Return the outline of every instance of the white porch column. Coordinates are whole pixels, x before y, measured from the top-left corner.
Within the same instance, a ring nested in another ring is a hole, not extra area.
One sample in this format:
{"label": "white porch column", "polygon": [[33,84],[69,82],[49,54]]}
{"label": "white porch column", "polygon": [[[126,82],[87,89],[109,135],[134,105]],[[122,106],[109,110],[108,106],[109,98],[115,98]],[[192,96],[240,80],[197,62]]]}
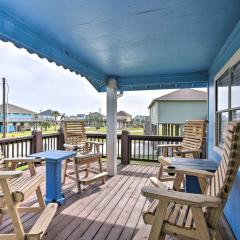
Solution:
{"label": "white porch column", "polygon": [[117,174],[117,87],[116,80],[114,79],[109,79],[109,81],[107,87],[107,169],[109,176],[113,176]]}

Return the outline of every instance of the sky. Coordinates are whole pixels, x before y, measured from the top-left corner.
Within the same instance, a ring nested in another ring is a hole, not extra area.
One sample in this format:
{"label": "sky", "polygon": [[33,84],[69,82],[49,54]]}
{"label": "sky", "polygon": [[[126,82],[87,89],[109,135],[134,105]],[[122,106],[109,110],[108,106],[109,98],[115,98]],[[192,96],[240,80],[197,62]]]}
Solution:
{"label": "sky", "polygon": [[[37,112],[43,111],[49,109],[56,110],[67,115],[75,115],[81,113],[87,114],[90,112],[100,111],[104,114],[106,114],[106,93],[98,93],[92,85],[83,77],[58,66],[54,63],[51,63],[44,59],[39,58],[36,54],[30,54],[24,49],[17,49],[12,43],[0,41],[0,78],[5,77],[9,86],[8,101],[10,103]],[[175,90],[149,90],[147,91],[140,91],[124,92],[123,97],[118,99],[118,111],[123,110],[134,116],[135,115],[149,115],[148,107],[152,100]],[[0,102],[2,105],[2,92],[0,88]]]}

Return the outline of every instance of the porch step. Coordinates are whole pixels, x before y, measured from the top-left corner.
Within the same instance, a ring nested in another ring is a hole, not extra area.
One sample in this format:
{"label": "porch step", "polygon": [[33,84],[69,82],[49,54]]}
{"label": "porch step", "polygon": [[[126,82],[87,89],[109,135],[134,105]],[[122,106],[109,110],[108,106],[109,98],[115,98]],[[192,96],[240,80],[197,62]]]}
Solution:
{"label": "porch step", "polygon": [[40,240],[44,234],[47,228],[55,214],[57,210],[58,204],[56,203],[49,203],[45,209],[43,211],[37,221],[32,228],[28,234],[26,234],[28,240]]}
{"label": "porch step", "polygon": [[107,172],[104,172],[97,174],[91,177],[84,178],[79,181],[84,185],[87,185],[99,180],[103,180],[108,176]]}

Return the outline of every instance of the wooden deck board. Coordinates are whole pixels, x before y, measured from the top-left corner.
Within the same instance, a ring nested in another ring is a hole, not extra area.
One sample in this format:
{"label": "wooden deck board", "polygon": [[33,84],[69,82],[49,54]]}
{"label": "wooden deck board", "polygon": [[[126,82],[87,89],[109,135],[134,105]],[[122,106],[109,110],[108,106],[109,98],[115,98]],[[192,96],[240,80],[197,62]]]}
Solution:
{"label": "wooden deck board", "polygon": [[[65,195],[66,202],[63,206],[59,207],[55,216],[43,238],[45,240],[75,240],[79,239],[84,240],[117,240],[131,240],[144,223],[141,214],[142,210],[148,201],[141,194],[141,188],[149,183],[148,178],[157,174],[159,167],[146,165],[130,165],[126,166],[118,165],[118,175],[108,179],[104,185],[99,182],[85,188],[81,194],[78,193],[74,183],[69,179],[63,187],[63,191]],[[30,230],[33,225],[36,221],[39,215],[33,214],[22,214],[21,218],[24,224],[25,229]],[[11,223],[6,214],[0,227],[0,233],[8,233],[13,231]],[[33,195],[25,205],[36,205],[36,197]],[[39,173],[45,174],[45,166],[37,167]],[[42,190],[45,194],[45,181],[42,185]]]}

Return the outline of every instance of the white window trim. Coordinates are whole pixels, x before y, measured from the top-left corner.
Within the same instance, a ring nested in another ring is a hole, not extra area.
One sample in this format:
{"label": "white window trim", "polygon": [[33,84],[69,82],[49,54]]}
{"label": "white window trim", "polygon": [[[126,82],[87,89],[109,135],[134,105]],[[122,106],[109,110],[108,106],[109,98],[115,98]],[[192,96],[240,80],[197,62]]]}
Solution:
{"label": "white window trim", "polygon": [[219,79],[228,69],[232,67],[240,61],[240,47],[235,53],[226,63],[214,77],[214,151],[221,155],[222,154],[222,150],[221,148],[217,146],[216,131],[216,83],[217,79]]}

